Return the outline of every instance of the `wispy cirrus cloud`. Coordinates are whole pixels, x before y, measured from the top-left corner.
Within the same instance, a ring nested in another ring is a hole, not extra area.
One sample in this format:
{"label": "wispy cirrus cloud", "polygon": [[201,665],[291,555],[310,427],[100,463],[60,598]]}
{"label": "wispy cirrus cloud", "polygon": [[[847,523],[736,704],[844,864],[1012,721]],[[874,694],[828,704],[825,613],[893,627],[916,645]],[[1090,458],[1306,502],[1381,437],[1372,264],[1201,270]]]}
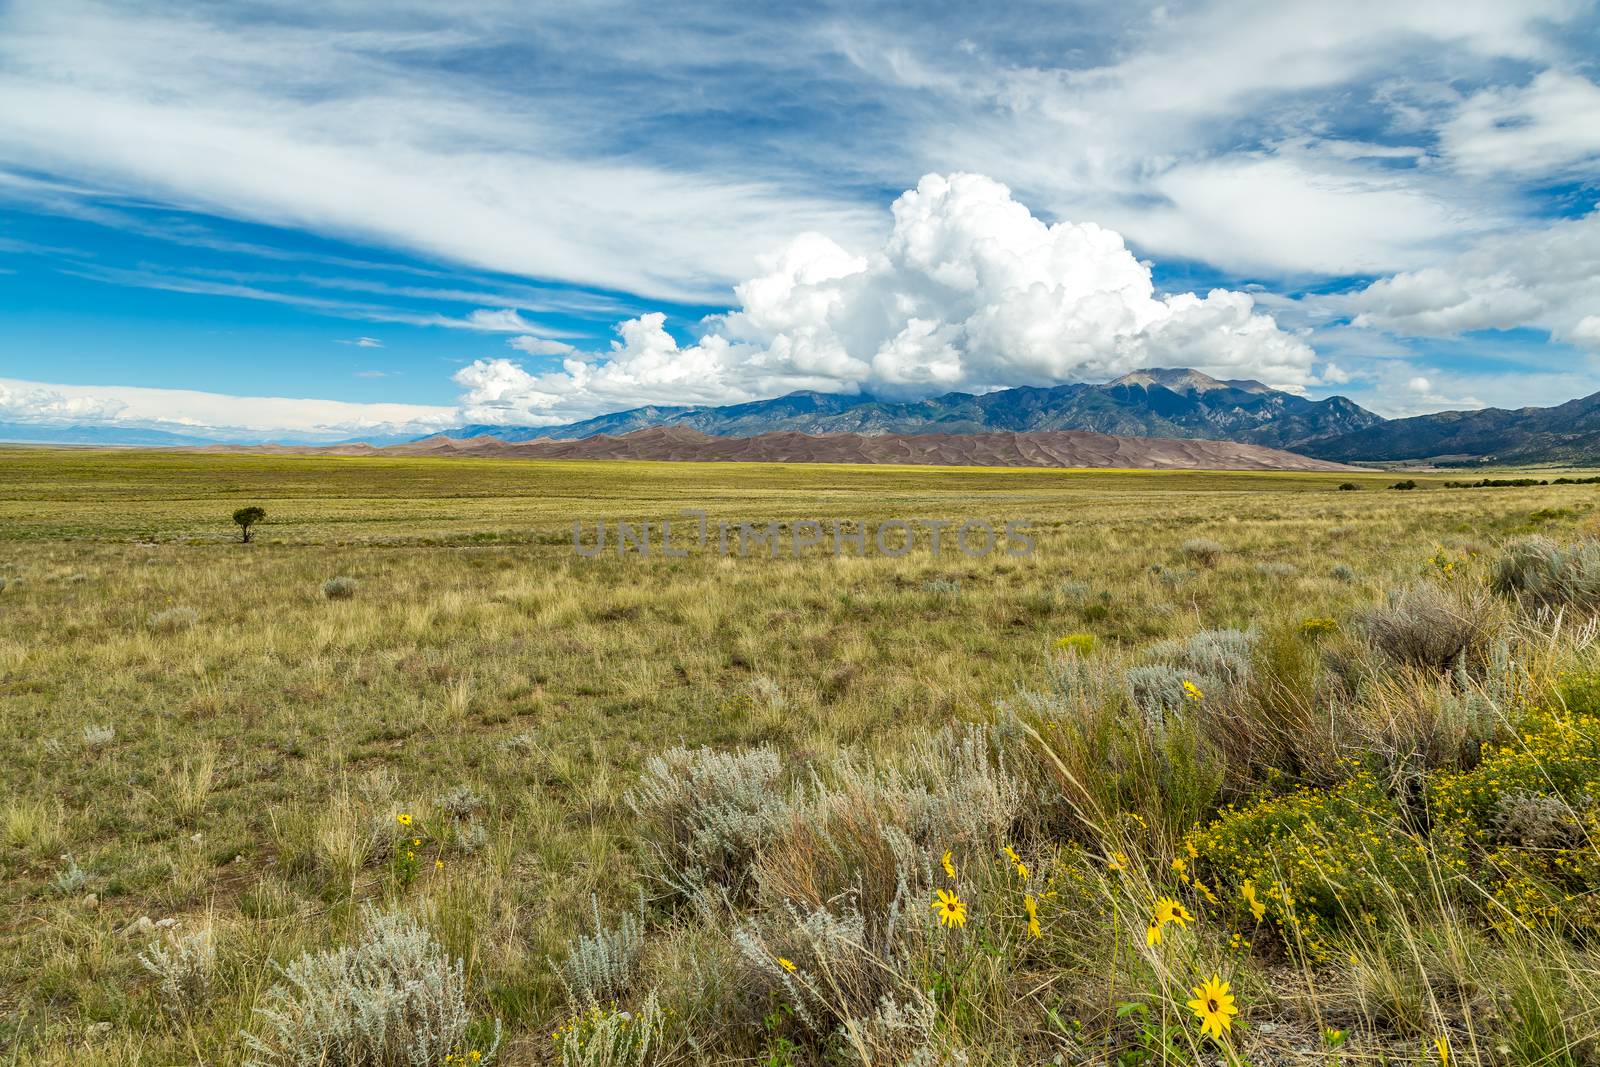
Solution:
{"label": "wispy cirrus cloud", "polygon": [[[811,232],[852,258],[877,255],[893,225],[882,208],[926,173],[978,172],[1003,182],[1042,223],[1095,224],[1123,235],[1133,256],[1157,261],[1154,289],[1245,292],[1303,346],[1334,345],[1300,381],[1380,399],[1395,392],[1394,364],[1429,382],[1426,398],[1472,397],[1465,371],[1407,338],[1459,339],[1471,329],[1548,331],[1556,341],[1524,380],[1556,382],[1559,365],[1590,346],[1588,259],[1543,256],[1592,209],[1600,18],[1577,0],[1308,4],[1223,0],[1184,5],[1021,2],[985,12],[852,4],[662,6],[615,0],[573,8],[498,0],[347,0],[312,6],[280,0],[199,7],[174,0],[14,0],[0,12],[0,199],[41,215],[79,220],[113,234],[100,247],[39,253],[81,280],[246,301],[335,318],[494,340],[550,369],[572,359],[593,373],[618,360],[593,338],[606,324],[665,308],[643,388],[614,395],[671,404],[715,390],[692,370],[714,328],[698,321],[708,308],[750,309],[734,286],[767,277],[760,258]],[[838,328],[843,357],[765,378],[869,389],[894,376],[939,388],[952,363],[938,346],[907,339],[891,359],[873,329]],[[1090,374],[1125,357],[1128,335],[1108,330],[1088,356],[1044,367],[1051,374]],[[997,386],[1038,379],[1038,362],[994,360],[971,380]],[[971,311],[960,293],[922,311],[933,333]],[[1245,347],[1260,360],[1239,373],[1282,374],[1283,355]],[[171,248],[137,257],[116,243],[128,234]],[[1099,260],[1089,257],[1045,279],[1057,289]],[[1077,345],[1068,327],[1038,344]],[[960,380],[980,366],[961,351]]]}

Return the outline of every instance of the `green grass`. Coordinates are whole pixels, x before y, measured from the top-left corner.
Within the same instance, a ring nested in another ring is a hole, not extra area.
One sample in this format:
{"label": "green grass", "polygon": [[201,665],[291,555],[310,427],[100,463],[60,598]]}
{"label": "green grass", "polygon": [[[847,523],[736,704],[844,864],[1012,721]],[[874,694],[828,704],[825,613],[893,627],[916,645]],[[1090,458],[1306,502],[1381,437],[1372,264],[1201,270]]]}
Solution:
{"label": "green grass", "polygon": [[[1462,556],[1534,528],[1566,538],[1594,529],[1591,486],[1433,490],[1383,491],[1394,476],[286,457],[19,449],[0,452],[0,579],[0,647],[0,1043],[18,1063],[240,1063],[238,1035],[280,960],[348,938],[360,900],[399,900],[466,961],[478,1013],[504,1020],[503,1063],[544,1063],[568,1006],[552,967],[597,898],[608,912],[635,900],[647,862],[635,819],[623,800],[648,756],[673,745],[770,746],[815,767],[843,751],[889,761],[948,722],[985,721],[1020,691],[1044,688],[1058,637],[1093,633],[1097,655],[1117,656],[1201,629],[1345,617],[1429,571],[1436,549]],[[902,559],[577,558],[569,541],[573,519],[674,519],[686,507],[731,520],[935,518],[1032,519],[1038,547],[1030,558],[910,555]],[[217,931],[220,978],[204,1011],[178,1023],[163,1011],[136,956],[151,936],[125,932],[143,916]],[[995,985],[940,1008],[977,1062],[1019,1062],[1048,1044],[1038,1012],[984,1044],[981,1024],[1010,1001]],[[397,811],[414,812],[430,832],[414,879],[382,856],[396,831],[369,837]],[[447,833],[435,799],[462,785],[483,798],[481,842],[465,847]],[[659,913],[658,974],[683,973],[697,936]],[[248,503],[268,510],[252,544],[240,545],[229,514]],[[1180,544],[1202,536],[1227,549],[1210,568],[1186,562]],[[322,583],[338,575],[360,582],[351,600],[325,599]],[[82,886],[56,887],[69,855],[87,876]],[[192,610],[193,623],[152,627],[152,615]],[[109,743],[87,741],[89,726],[112,727]],[[1286,992],[1274,1011],[1301,1020]],[[1571,1023],[1538,1016],[1542,1034]],[[1050,961],[1059,976],[1087,962]],[[1524,987],[1557,980],[1529,970]]]}

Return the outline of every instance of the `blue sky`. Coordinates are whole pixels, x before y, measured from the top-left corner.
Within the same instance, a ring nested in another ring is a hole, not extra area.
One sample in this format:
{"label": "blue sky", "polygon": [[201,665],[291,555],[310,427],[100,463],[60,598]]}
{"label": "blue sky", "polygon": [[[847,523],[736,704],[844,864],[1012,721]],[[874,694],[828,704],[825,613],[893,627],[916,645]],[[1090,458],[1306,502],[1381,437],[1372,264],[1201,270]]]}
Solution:
{"label": "blue sky", "polygon": [[200,4],[14,0],[0,6],[0,423],[132,425],[223,436],[319,439],[426,431],[469,421],[553,424],[643,403],[730,403],[805,388],[904,396],[1111,377],[1140,365],[1188,365],[1322,396],[1340,392],[1389,416],[1453,407],[1554,403],[1596,390],[1600,335],[1600,20],[1592,3],[1014,4],[973,17],[971,5],[529,5],[511,0]]}

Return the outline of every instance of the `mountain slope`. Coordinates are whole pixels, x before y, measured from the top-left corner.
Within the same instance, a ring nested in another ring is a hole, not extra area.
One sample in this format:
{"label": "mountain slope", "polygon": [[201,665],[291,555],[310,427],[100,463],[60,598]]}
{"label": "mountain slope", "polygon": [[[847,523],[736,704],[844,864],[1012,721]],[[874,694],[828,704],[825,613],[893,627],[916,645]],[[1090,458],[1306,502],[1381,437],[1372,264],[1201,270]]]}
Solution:
{"label": "mountain slope", "polygon": [[[442,435],[382,450],[381,454],[445,456],[470,455],[535,459],[590,459],[683,461],[911,464],[965,466],[1087,468],[1336,471],[1350,469],[1341,465],[1255,445],[1207,440],[1131,438],[1079,431],[997,432],[910,435],[849,433],[814,435],[785,431],[744,437],[712,436],[682,425],[643,429],[619,436],[599,435],[581,439],[510,442],[486,436],[463,441]],[[352,452],[348,449],[335,448],[309,451]],[[352,446],[367,455],[375,450]]]}
{"label": "mountain slope", "polygon": [[955,392],[920,401],[898,402],[868,397],[799,392],[770,400],[720,407],[645,407],[556,427],[501,427],[478,425],[450,431],[452,437],[494,436],[503,440],[579,439],[600,434],[618,434],[652,426],[683,426],[712,436],[737,437],[775,432],[885,434],[964,434],[1004,431],[1082,430],[1125,436],[1230,440],[1287,449],[1380,424],[1384,420],[1340,396],[1316,402],[1248,380],[1221,381],[1193,370],[1156,368],[1133,372],[1106,384],[1070,384],[1051,387],[1020,387],[979,395]]}
{"label": "mountain slope", "polygon": [[1594,463],[1600,460],[1600,392],[1548,408],[1529,407],[1511,410],[1491,407],[1474,411],[1449,411],[1389,421],[1383,424],[1308,443],[1306,453],[1337,461],[1362,460],[1380,461],[1431,460],[1446,463]]}

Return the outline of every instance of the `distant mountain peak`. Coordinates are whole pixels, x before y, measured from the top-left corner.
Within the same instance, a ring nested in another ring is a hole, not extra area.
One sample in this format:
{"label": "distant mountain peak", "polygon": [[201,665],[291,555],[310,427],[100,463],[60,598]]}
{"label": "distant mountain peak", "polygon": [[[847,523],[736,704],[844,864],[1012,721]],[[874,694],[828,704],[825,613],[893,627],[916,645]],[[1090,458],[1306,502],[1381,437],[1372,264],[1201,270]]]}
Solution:
{"label": "distant mountain peak", "polygon": [[1229,388],[1250,393],[1266,393],[1275,391],[1257,380],[1218,380],[1200,371],[1188,368],[1144,368],[1123,375],[1109,382],[1107,386],[1159,386],[1177,393],[1193,395]]}

